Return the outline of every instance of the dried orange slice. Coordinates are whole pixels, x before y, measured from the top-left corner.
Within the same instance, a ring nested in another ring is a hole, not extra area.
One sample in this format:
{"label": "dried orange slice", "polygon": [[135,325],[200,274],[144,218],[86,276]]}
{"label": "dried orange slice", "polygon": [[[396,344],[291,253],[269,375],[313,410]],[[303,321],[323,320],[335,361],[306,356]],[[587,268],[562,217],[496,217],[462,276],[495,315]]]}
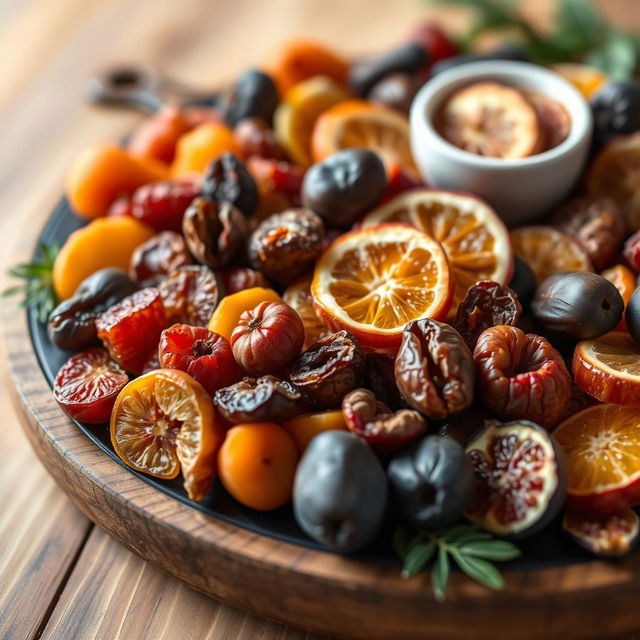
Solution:
{"label": "dried orange slice", "polygon": [[637,408],[607,404],[593,406],[573,415],[558,426],[553,435],[567,455],[569,481],[568,486],[567,507],[572,511],[594,516],[607,514],[640,504],[640,412]]}
{"label": "dried orange slice", "polygon": [[[614,284],[620,293],[626,307],[636,287],[636,277],[632,271],[622,264],[618,264],[603,271],[601,275]],[[626,321],[624,315],[615,329],[617,331],[627,331]]]}
{"label": "dried orange slice", "polygon": [[186,373],[171,369],[157,369],[141,376],[126,385],[118,396],[112,412],[110,425],[111,439],[115,451],[125,464],[137,471],[163,479],[175,478],[181,470],[188,497],[194,500],[201,500],[210,488],[216,476],[215,460],[217,452],[224,439],[224,431],[216,419],[212,401],[202,386]]}
{"label": "dried orange slice", "polygon": [[284,301],[296,311],[302,320],[305,332],[304,349],[308,349],[312,344],[331,333],[331,331],[319,318],[314,308],[311,292],[312,275],[301,278],[290,285],[285,291],[283,295]]}
{"label": "dried orange slice", "polygon": [[316,121],[322,113],[335,105],[348,99],[350,95],[345,89],[326,76],[317,76],[293,86],[284,96],[277,108],[274,115],[274,130],[279,141],[285,148],[293,160],[304,167],[310,166],[313,161],[311,151],[311,138]]}
{"label": "dried orange slice", "polygon": [[640,131],[631,135],[617,138],[608,144],[596,157],[592,163],[587,179],[587,189],[589,194],[595,196],[607,196],[615,200],[624,212],[631,230],[640,229]]}
{"label": "dried orange slice", "polygon": [[386,166],[397,164],[416,175],[417,173],[410,147],[409,125],[406,117],[397,112],[382,106],[360,100],[350,100],[341,103],[324,112],[317,120],[312,137],[312,152],[314,160],[318,162],[338,151],[353,147],[367,148],[379,154]]}
{"label": "dried orange slice", "polygon": [[578,343],[575,350],[572,367],[575,381],[582,389],[600,401],[640,407],[640,345],[633,340],[627,332],[612,332],[593,340],[586,340]]}
{"label": "dried orange slice", "polygon": [[445,103],[436,118],[436,127],[441,135],[452,144],[464,150],[478,155],[508,159],[523,158],[532,155],[541,149],[542,141],[542,132],[536,109],[520,90],[493,82],[476,82],[455,92]]}
{"label": "dried orange slice", "polygon": [[551,65],[551,69],[563,77],[577,88],[588,101],[602,85],[608,80],[608,76],[602,71],[591,66],[577,63],[560,63]]}
{"label": "dried orange slice", "polygon": [[368,214],[362,221],[362,228],[389,222],[407,223],[428,234],[442,244],[450,263],[454,282],[454,294],[451,309],[454,314],[468,287],[481,280],[492,280],[501,284],[508,284],[513,271],[513,255],[508,231],[493,209],[479,199],[472,196],[453,192],[424,189],[419,189],[401,194]]}
{"label": "dried orange slice", "polygon": [[376,349],[394,349],[399,346],[403,328],[410,321],[426,317],[441,319],[448,313],[451,300],[452,284],[449,265],[444,251],[439,244],[428,235],[409,226],[398,224],[385,224],[343,234],[326,250],[316,265],[311,290],[317,313],[333,330],[346,329],[354,334],[364,346]]}
{"label": "dried orange slice", "polygon": [[539,225],[519,228],[512,231],[511,238],[514,253],[530,266],[539,282],[556,273],[564,271],[583,271],[592,272],[593,268],[590,259],[580,244],[571,237],[550,226]]}

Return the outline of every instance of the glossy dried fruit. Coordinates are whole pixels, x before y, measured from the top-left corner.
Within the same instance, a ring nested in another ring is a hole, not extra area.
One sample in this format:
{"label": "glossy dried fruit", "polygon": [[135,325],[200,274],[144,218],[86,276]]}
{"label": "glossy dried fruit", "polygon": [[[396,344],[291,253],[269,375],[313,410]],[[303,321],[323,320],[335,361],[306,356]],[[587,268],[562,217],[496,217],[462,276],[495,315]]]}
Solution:
{"label": "glossy dried fruit", "polygon": [[298,314],[288,305],[282,302],[274,302],[264,301],[253,308],[242,313],[235,328],[232,333],[230,341],[235,359],[249,375],[258,376],[283,371],[300,353],[304,340],[304,327]]}
{"label": "glossy dried fruit", "polygon": [[305,412],[307,408],[299,391],[289,382],[270,375],[257,378],[246,377],[233,385],[217,390],[214,396],[214,403],[221,415],[231,422],[238,424],[247,422],[280,421],[292,418]]}
{"label": "glossy dried fruit", "polygon": [[168,324],[183,323],[195,326],[207,326],[213,312],[218,304],[220,293],[216,276],[208,267],[191,265],[178,268],[167,276],[158,286],[164,305]]}
{"label": "glossy dried fruit", "polygon": [[249,69],[240,75],[236,80],[230,91],[225,96],[222,108],[224,120],[230,126],[235,126],[245,118],[259,118],[270,123],[278,101],[278,91],[272,78],[262,71],[255,69]]}
{"label": "glossy dried fruit", "polygon": [[130,277],[143,286],[155,286],[167,275],[179,267],[191,264],[192,260],[182,235],[172,231],[166,231],[158,234],[138,247],[132,255],[129,270]]}
{"label": "glossy dried fruit", "polygon": [[627,263],[633,270],[636,274],[640,273],[640,230],[637,231],[628,238],[624,244],[623,251],[623,255]]}
{"label": "glossy dried fruit", "polygon": [[233,356],[230,344],[226,339],[210,331],[204,327],[193,327],[186,324],[175,324],[162,332],[158,349],[159,362],[162,368],[175,369],[183,371],[199,382],[211,396],[218,390],[234,383],[241,378],[242,373]]}
{"label": "glossy dried fruit", "polygon": [[397,385],[395,375],[395,357],[388,354],[373,352],[366,353],[366,375],[367,385],[373,392],[378,399],[393,410],[404,408],[408,406],[401,393]]}
{"label": "glossy dried fruit", "polygon": [[443,419],[450,415],[464,411],[472,403],[474,390],[474,367],[472,355],[460,334],[452,326],[429,319],[423,319],[409,323],[403,332],[402,343],[395,360],[395,374],[398,388],[409,405],[430,418]]}
{"label": "glossy dried fruit", "polygon": [[284,301],[296,311],[303,323],[305,335],[303,348],[307,349],[314,343],[332,332],[319,318],[316,313],[313,304],[313,299],[310,291],[312,277],[303,277],[288,286],[283,295]]}
{"label": "glossy dried fruit", "polygon": [[53,387],[54,398],[65,412],[73,419],[87,423],[102,423],[108,420],[117,396],[127,383],[128,378],[124,370],[109,358],[107,351],[101,348],[94,348],[83,351],[72,356],[63,364],[56,376]]}
{"label": "glossy dried fruit", "polygon": [[255,270],[247,267],[231,267],[226,269],[219,271],[216,274],[221,284],[225,295],[230,295],[246,289],[257,287],[270,287],[270,284],[261,272]]}
{"label": "glossy dried fruit", "polygon": [[202,198],[220,203],[229,202],[245,216],[249,216],[255,211],[258,201],[258,193],[255,181],[243,162],[231,153],[225,152],[212,161],[206,169],[201,189]]}
{"label": "glossy dried fruit", "polygon": [[482,331],[497,325],[517,326],[522,314],[522,307],[515,292],[509,287],[490,281],[481,281],[470,287],[459,305],[453,326],[461,335],[472,351]]}
{"label": "glossy dried fruit", "polygon": [[598,556],[612,558],[624,556],[631,552],[637,541],[640,530],[640,520],[637,514],[631,509],[625,509],[606,516],[595,516],[585,517],[574,514],[566,514],[562,523],[563,528],[573,539],[577,543],[588,551]]}
{"label": "glossy dried fruit", "polygon": [[310,267],[321,250],[324,236],[324,227],[321,219],[313,211],[306,209],[293,209],[271,216],[262,222],[250,237],[248,251],[252,266],[261,271],[269,278],[284,284],[291,282]]}
{"label": "glossy dried fruit", "polygon": [[183,232],[186,243],[191,253],[196,259],[200,263],[215,269],[229,265],[241,250],[244,244],[246,233],[246,221],[238,209],[228,202],[219,203],[201,198],[197,198],[190,205],[184,215],[183,222]]}
{"label": "glossy dried fruit", "polygon": [[255,156],[262,158],[281,160],[286,160],[288,157],[286,152],[278,142],[272,128],[263,120],[259,118],[245,118],[238,123],[234,130],[234,135],[239,148],[240,152],[244,158],[249,158]]}
{"label": "glossy dried fruit", "polygon": [[615,261],[626,232],[626,224],[623,214],[615,201],[608,197],[581,196],[572,199],[560,206],[554,213],[551,219],[551,224],[579,241],[586,251],[596,270],[601,270],[609,266]]}
{"label": "glossy dried fruit", "polygon": [[290,369],[289,380],[300,390],[307,401],[321,408],[331,408],[339,406],[344,395],[360,385],[364,375],[365,361],[361,347],[353,335],[343,330],[321,339],[300,355]]}
{"label": "glossy dried fruit", "polygon": [[518,256],[514,256],[514,268],[513,275],[509,284],[509,288],[513,290],[516,294],[520,303],[527,309],[529,304],[535,293],[537,286],[537,282],[536,275],[526,261]]}
{"label": "glossy dried fruit", "polygon": [[137,290],[137,286],[123,270],[115,268],[108,268],[97,271],[81,282],[72,297],[60,303],[51,313],[48,318],[47,329],[49,340],[59,348],[63,350],[74,351],[89,346],[97,340],[96,318],[103,312],[114,304]]}
{"label": "glossy dried fruit", "polygon": [[113,359],[125,369],[135,374],[140,374],[152,350],[156,349],[162,332],[166,325],[166,317],[160,292],[155,288],[146,288],[127,297],[111,307],[97,318],[96,325],[98,336]]}
{"label": "glossy dried fruit", "polygon": [[632,294],[629,300],[625,313],[625,322],[630,334],[639,345],[640,343],[640,287],[638,287]]}
{"label": "glossy dried fruit", "polygon": [[561,356],[544,337],[531,334],[526,334],[519,328],[507,326],[498,326],[486,330],[478,339],[473,356],[476,364],[478,393],[482,402],[503,419],[528,419],[546,428],[552,429],[564,416],[571,397],[571,378]]}
{"label": "glossy dried fruit", "polygon": [[350,431],[361,437],[374,448],[383,451],[390,451],[400,449],[421,436],[427,428],[427,424],[423,417],[416,411],[405,409],[400,410],[394,413],[384,404],[378,401],[372,392],[363,388],[352,390],[342,400],[342,410],[344,419]]}
{"label": "glossy dried fruit", "polygon": [[393,109],[406,115],[409,114],[411,104],[418,90],[422,85],[424,78],[405,73],[394,73],[387,76],[375,84],[368,93],[367,99],[372,103]]}

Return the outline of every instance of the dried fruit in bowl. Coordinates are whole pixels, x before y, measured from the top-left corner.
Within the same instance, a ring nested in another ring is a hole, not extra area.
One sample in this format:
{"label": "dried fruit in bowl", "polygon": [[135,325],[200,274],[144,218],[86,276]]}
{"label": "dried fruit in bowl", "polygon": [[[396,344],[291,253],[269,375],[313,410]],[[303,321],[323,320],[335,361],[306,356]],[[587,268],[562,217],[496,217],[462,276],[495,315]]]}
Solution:
{"label": "dried fruit in bowl", "polygon": [[603,557],[623,557],[632,551],[637,541],[640,530],[640,520],[637,514],[631,509],[625,509],[605,516],[588,516],[584,517],[570,513],[565,515],[562,525],[564,530],[581,546],[593,554]]}
{"label": "dried fruit in bowl", "polygon": [[201,500],[211,488],[216,476],[216,455],[224,438],[224,431],[217,419],[211,399],[203,387],[186,373],[177,370],[159,369],[143,375],[130,382],[118,395],[111,417],[110,431],[112,444],[119,457],[130,467],[137,471],[163,479],[171,479],[182,473],[185,488],[190,499]]}

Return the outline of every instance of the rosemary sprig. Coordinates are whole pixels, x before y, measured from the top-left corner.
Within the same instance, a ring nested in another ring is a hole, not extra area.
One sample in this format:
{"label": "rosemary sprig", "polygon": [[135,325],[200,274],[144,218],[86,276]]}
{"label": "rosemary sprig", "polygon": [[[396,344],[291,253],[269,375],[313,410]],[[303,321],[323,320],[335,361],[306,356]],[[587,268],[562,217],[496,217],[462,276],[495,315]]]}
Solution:
{"label": "rosemary sprig", "polygon": [[403,561],[402,577],[410,578],[430,566],[432,587],[435,598],[440,602],[445,599],[452,561],[469,577],[490,589],[499,590],[504,587],[504,579],[492,562],[512,560],[520,555],[520,550],[512,543],[494,538],[474,525],[461,524],[434,532],[423,532],[413,535],[404,528],[397,529],[393,538],[393,546],[396,553]]}
{"label": "rosemary sprig", "polygon": [[36,259],[30,263],[21,263],[10,269],[7,273],[12,277],[23,281],[23,283],[6,289],[1,293],[2,297],[21,295],[22,299],[20,303],[22,307],[34,307],[38,321],[44,323],[57,303],[57,299],[53,285],[52,275],[55,259],[60,249],[59,245],[55,243],[43,243],[39,245]]}

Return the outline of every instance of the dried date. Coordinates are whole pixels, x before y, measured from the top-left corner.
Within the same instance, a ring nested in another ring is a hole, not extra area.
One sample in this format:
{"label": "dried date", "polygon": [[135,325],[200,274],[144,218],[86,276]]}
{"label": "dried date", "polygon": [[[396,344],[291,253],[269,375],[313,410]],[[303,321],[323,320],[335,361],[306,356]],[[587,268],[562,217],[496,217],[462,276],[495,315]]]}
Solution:
{"label": "dried date", "polygon": [[142,286],[155,286],[167,275],[179,267],[191,264],[192,260],[189,251],[181,234],[171,231],[164,231],[156,235],[136,248],[131,257],[129,272],[130,277]]}
{"label": "dried date", "polygon": [[256,209],[258,202],[258,192],[256,182],[242,161],[231,153],[225,152],[212,161],[206,169],[201,189],[202,197],[208,200],[220,203],[229,202],[245,216],[250,216]]}

